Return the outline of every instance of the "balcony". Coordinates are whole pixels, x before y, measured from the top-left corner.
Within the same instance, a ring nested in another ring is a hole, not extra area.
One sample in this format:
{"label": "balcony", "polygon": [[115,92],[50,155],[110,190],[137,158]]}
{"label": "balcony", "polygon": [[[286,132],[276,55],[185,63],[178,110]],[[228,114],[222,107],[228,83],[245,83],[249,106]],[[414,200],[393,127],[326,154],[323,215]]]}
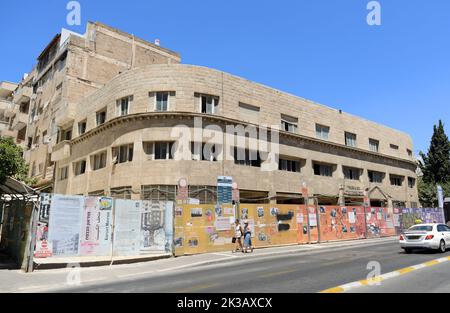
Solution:
{"label": "balcony", "polygon": [[33,88],[29,87],[21,86],[23,87],[19,87],[15,93],[14,92],[13,102],[17,104],[22,104],[20,103],[28,101],[30,100],[33,93],[32,89]]}
{"label": "balcony", "polygon": [[9,123],[0,119],[0,135],[1,135],[3,131],[4,133],[4,131],[9,129]]}
{"label": "balcony", "polygon": [[14,104],[10,101],[4,99],[0,99],[0,114],[2,114],[6,117],[10,117],[13,116],[13,112]]}
{"label": "balcony", "polygon": [[17,110],[15,110],[16,112],[16,114],[12,122],[11,127],[13,130],[18,131],[19,131],[27,126],[28,118],[28,114],[22,113]]}
{"label": "balcony", "polygon": [[65,159],[70,158],[71,154],[71,150],[70,141],[62,141],[54,146],[52,149],[51,160],[53,162],[58,162]]}
{"label": "balcony", "polygon": [[66,126],[68,124],[73,122],[75,118],[76,114],[76,104],[63,101],[60,105],[56,112],[55,119],[57,126],[62,127]]}

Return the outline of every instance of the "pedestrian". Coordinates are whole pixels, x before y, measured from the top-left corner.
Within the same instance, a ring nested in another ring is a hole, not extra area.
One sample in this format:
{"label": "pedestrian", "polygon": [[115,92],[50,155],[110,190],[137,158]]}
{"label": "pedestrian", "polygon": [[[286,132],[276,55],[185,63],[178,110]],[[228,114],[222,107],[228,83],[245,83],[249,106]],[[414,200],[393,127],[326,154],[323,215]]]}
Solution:
{"label": "pedestrian", "polygon": [[242,238],[242,237],[244,233],[242,226],[241,227],[239,219],[236,219],[235,222],[235,232],[232,243],[233,242],[235,244],[233,252],[236,252],[243,251]]}
{"label": "pedestrian", "polygon": [[253,248],[251,239],[252,233],[248,222],[245,222],[244,227],[244,246],[243,251],[244,253],[248,253],[248,251],[253,252]]}

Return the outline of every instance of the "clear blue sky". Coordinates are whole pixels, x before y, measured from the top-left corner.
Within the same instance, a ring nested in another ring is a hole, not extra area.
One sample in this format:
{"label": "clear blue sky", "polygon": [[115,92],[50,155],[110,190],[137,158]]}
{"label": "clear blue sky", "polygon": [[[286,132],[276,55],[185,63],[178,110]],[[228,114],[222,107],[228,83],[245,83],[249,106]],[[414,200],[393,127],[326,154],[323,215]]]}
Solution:
{"label": "clear blue sky", "polygon": [[450,130],[450,0],[380,0],[382,8],[382,25],[369,27],[366,22],[368,0],[295,0],[290,1],[240,0],[81,0],[82,27],[66,26],[66,0],[30,1],[3,1],[1,6],[0,33],[1,37],[0,62],[0,80],[18,81],[22,74],[30,70],[40,52],[62,27],[84,33],[86,21],[100,21],[148,40],[160,39],[162,46],[180,52],[183,63],[202,65],[222,70],[393,127],[411,134],[415,142],[415,152],[428,149],[433,124],[442,118],[447,124],[445,129]]}

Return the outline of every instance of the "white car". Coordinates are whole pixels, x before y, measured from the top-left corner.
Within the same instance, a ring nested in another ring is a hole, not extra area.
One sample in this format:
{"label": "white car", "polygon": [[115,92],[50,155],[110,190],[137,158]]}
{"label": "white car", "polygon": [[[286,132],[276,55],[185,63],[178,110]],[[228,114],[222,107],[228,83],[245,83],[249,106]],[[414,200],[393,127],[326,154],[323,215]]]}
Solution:
{"label": "white car", "polygon": [[428,249],[437,250],[442,253],[446,253],[447,247],[450,247],[450,227],[444,224],[436,224],[421,224],[413,226],[403,233],[400,237],[400,244],[401,248],[405,250],[406,253],[411,253],[413,249]]}

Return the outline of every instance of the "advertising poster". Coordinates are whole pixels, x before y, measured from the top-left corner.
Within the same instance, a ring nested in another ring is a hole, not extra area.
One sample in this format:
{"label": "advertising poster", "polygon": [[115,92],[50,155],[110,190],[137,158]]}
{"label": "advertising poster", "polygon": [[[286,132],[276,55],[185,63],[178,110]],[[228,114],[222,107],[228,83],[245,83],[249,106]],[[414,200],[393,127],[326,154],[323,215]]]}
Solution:
{"label": "advertising poster", "polygon": [[231,224],[230,217],[217,217],[215,223],[215,227],[217,231],[227,231],[231,230]]}
{"label": "advertising poster", "polygon": [[113,248],[113,254],[116,256],[134,256],[139,255],[140,249],[140,240],[141,218],[141,201],[121,200],[115,200],[115,224]]}
{"label": "advertising poster", "polygon": [[141,207],[140,248],[141,252],[165,252],[166,248],[165,219],[165,213],[166,209],[165,202],[153,201],[142,201]]}
{"label": "advertising poster", "polygon": [[48,228],[47,223],[38,223],[37,227],[36,238],[36,245],[34,255],[34,257],[39,258],[47,258],[53,256],[52,247],[48,240]]}
{"label": "advertising poster", "polygon": [[109,255],[111,251],[111,243],[113,215],[113,201],[111,198],[97,197],[85,197],[84,207],[82,227],[80,249],[80,254],[84,256],[87,255],[100,256]]}
{"label": "advertising poster", "polygon": [[350,224],[355,224],[356,222],[356,212],[350,211],[352,212],[348,212],[348,219]]}
{"label": "advertising poster", "polygon": [[77,256],[79,253],[79,249],[81,225],[84,203],[84,197],[80,196],[72,196],[54,195],[52,198],[49,221],[49,241],[52,246],[53,252],[53,256]]}

